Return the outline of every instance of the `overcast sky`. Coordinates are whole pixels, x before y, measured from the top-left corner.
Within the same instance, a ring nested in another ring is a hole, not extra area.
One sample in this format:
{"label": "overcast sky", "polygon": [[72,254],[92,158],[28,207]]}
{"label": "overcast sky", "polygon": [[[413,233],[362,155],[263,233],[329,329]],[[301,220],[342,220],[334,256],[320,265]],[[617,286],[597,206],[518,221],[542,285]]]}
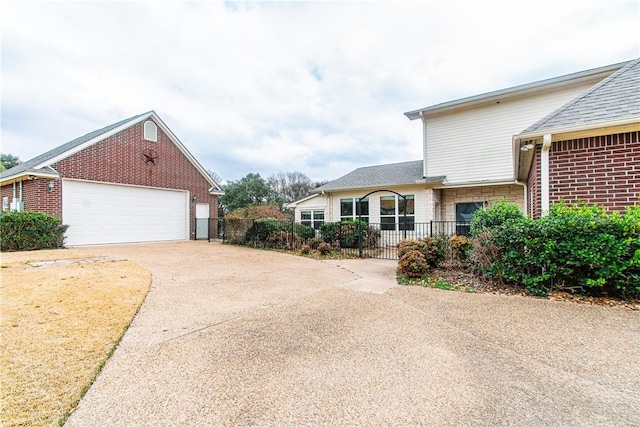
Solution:
{"label": "overcast sky", "polygon": [[358,167],[422,158],[421,123],[408,120],[402,113],[442,102],[637,58],[640,54],[640,1],[502,1],[340,2],[258,2],[254,3],[157,1],[3,1],[2,6],[2,151],[26,160],[84,134],[151,109],[155,111],[206,169],[212,169],[225,180],[237,180],[254,171],[266,177],[275,172],[301,171],[314,180],[335,179]]}

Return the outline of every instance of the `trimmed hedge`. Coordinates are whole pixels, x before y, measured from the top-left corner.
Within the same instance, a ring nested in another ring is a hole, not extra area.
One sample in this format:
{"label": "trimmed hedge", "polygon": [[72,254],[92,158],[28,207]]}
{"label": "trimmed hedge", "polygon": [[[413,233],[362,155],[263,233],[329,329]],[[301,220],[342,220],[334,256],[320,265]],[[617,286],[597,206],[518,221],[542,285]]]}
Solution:
{"label": "trimmed hedge", "polygon": [[548,216],[535,220],[509,217],[503,223],[483,229],[488,232],[483,238],[483,247],[493,252],[490,265],[480,266],[486,276],[499,279],[508,283],[523,284],[529,293],[543,296],[553,289],[560,289],[627,298],[640,298],[640,206],[628,207],[625,215],[607,212],[603,207],[580,204],[569,206],[559,202],[551,206]]}
{"label": "trimmed hedge", "polygon": [[69,227],[62,224],[59,218],[39,212],[33,212],[25,211],[17,212],[4,212],[0,213],[0,246],[2,251],[21,251],[58,248],[63,247],[64,239],[64,234]]}

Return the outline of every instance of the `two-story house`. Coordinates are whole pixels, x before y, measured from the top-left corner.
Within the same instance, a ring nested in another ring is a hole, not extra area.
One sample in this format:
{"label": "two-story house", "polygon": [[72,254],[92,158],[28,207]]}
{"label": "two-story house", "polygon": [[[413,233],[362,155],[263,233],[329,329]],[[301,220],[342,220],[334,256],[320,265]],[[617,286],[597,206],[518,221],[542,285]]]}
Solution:
{"label": "two-story house", "polygon": [[[519,165],[514,153],[519,153],[522,146],[542,147],[541,137],[521,132],[591,90],[613,74],[638,61],[631,61],[588,70],[422,108],[404,113],[411,120],[420,122],[423,129],[423,159],[409,162],[361,167],[317,189],[313,195],[288,205],[295,210],[295,220],[316,227],[322,223],[360,217],[372,224],[379,224],[382,231],[418,230],[418,224],[431,223],[429,230],[423,228],[421,234],[437,232],[451,233],[462,231],[457,229],[433,229],[433,222],[443,228],[446,222],[468,223],[476,210],[502,199],[518,204],[526,214],[532,209],[528,180],[532,162],[530,156],[522,159],[527,163]],[[524,144],[516,135],[527,137]]]}

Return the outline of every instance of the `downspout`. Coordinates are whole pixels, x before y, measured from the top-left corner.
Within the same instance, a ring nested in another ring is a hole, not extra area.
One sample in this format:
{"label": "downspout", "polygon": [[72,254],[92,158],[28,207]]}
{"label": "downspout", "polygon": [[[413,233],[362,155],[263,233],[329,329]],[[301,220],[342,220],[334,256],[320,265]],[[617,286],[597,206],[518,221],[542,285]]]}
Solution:
{"label": "downspout", "polygon": [[427,133],[426,120],[424,116],[424,112],[420,110],[419,115],[421,119],[423,127],[423,176],[425,179],[428,175],[427,174]]}
{"label": "downspout", "polygon": [[525,216],[528,216],[528,187],[526,182],[522,182],[518,180],[514,180],[515,184],[520,185],[523,187],[524,201],[523,208],[523,212]]}
{"label": "downspout", "polygon": [[549,153],[551,146],[552,138],[552,134],[545,134],[543,137],[543,141],[541,153],[541,216],[546,216],[549,210]]}

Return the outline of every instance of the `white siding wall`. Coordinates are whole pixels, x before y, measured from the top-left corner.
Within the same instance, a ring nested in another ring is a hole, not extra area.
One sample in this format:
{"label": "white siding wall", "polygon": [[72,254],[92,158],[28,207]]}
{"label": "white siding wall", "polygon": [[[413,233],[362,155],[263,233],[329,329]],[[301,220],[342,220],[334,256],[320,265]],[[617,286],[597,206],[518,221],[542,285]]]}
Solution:
{"label": "white siding wall", "polygon": [[301,222],[301,210],[325,210],[325,221],[328,221],[328,215],[327,208],[328,204],[327,201],[327,197],[323,195],[319,195],[313,198],[297,204],[295,210],[295,222]]}
{"label": "white siding wall", "polygon": [[[418,185],[416,186],[407,186],[395,187],[389,188],[394,191],[403,195],[408,195],[413,194],[415,197],[415,222],[425,222],[433,219],[428,216],[432,209],[428,195],[431,194],[432,190],[424,187],[424,185]],[[325,222],[333,222],[340,221],[340,199],[345,198],[360,198],[374,189],[362,189],[362,190],[331,193],[329,200],[329,208],[326,214]],[[390,192],[378,192],[369,196],[369,223],[380,223],[380,197],[395,195]],[[296,208],[296,215],[298,215]]]}
{"label": "white siding wall", "polygon": [[438,176],[445,175],[449,184],[494,180],[509,180],[513,178],[512,148],[512,137],[592,86],[595,82],[590,80],[588,83],[525,97],[493,103],[489,105],[436,115],[426,116],[426,167],[428,176]]}

